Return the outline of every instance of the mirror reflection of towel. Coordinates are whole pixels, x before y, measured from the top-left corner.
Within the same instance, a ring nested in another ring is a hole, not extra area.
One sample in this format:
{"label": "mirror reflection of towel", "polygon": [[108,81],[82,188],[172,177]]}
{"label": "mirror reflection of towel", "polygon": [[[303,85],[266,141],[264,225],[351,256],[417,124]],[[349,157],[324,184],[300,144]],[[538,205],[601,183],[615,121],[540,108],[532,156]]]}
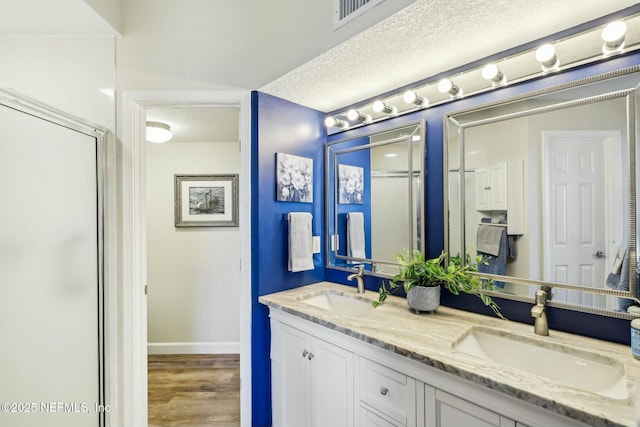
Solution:
{"label": "mirror reflection of towel", "polygon": [[505,227],[485,225],[479,225],[477,232],[477,250],[480,252],[491,255],[498,256],[500,252],[503,232],[506,233]]}
{"label": "mirror reflection of towel", "polygon": [[[487,225],[480,224],[478,228],[476,249],[478,254],[482,256],[484,261],[478,264],[478,271],[489,274],[502,275],[506,274],[507,257],[515,258],[515,237],[507,235],[506,227]],[[495,285],[500,288],[504,287],[504,282],[498,281],[494,281]]]}
{"label": "mirror reflection of towel", "polygon": [[352,212],[347,214],[347,242],[348,256],[358,258],[366,258],[365,247],[364,218],[364,214],[361,212]]}
{"label": "mirror reflection of towel", "polygon": [[292,272],[296,272],[314,269],[313,256],[312,229],[312,214],[303,212],[292,212],[288,214],[289,236],[289,249],[288,270]]}
{"label": "mirror reflection of towel", "polygon": [[[612,266],[612,269],[606,279],[606,284],[609,288],[620,291],[629,291],[629,254],[626,246],[623,246],[618,252]],[[618,305],[618,309],[626,312],[628,307],[632,306],[634,301],[624,298],[617,298]]]}

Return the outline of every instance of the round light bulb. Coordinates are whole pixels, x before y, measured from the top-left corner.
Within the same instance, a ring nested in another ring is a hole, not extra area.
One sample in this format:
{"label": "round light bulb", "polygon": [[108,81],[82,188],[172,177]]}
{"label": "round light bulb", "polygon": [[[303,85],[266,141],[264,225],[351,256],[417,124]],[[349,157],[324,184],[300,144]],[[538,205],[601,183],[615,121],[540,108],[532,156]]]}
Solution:
{"label": "round light bulb", "polygon": [[487,64],[482,70],[482,76],[485,80],[489,80],[495,82],[497,82],[501,80],[503,76],[498,67],[494,64]]}
{"label": "round light bulb", "polygon": [[437,89],[438,87],[439,92],[444,93],[448,93],[452,90],[453,86],[453,83],[448,79],[442,79],[438,84]]}
{"label": "round light bulb", "polygon": [[613,49],[617,48],[621,45],[624,40],[627,28],[627,25],[622,21],[614,21],[606,26],[603,30],[601,35],[603,40],[609,48]]}
{"label": "round light bulb", "polygon": [[357,120],[362,116],[360,114],[357,110],[353,109],[352,109],[347,112],[347,118],[352,121],[356,121]]}
{"label": "round light bulb", "polygon": [[337,122],[335,118],[330,116],[328,117],[326,117],[324,122],[326,127],[335,127],[337,124]]}
{"label": "round light bulb", "polygon": [[373,103],[372,108],[374,112],[379,113],[383,112],[387,107],[385,103],[379,100],[378,100]]}
{"label": "round light bulb", "polygon": [[403,93],[403,100],[404,102],[409,104],[414,103],[417,99],[418,98],[416,93],[413,91],[409,90]]}
{"label": "round light bulb", "polygon": [[550,44],[544,44],[537,49],[535,54],[536,60],[546,67],[552,67],[556,64],[557,60],[555,47]]}

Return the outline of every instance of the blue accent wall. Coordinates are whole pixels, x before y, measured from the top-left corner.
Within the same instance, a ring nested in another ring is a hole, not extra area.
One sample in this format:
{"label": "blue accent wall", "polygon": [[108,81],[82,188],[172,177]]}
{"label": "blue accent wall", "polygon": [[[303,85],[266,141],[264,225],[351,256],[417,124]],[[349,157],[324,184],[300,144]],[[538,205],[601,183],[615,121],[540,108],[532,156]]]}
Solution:
{"label": "blue accent wall", "polygon": [[[288,223],[285,219],[288,212],[308,212],[313,215],[312,230],[314,235],[322,236],[321,246],[324,238],[324,194],[323,145],[326,140],[326,131],[323,124],[325,114],[260,92],[252,92],[252,99],[252,241],[251,245],[252,259],[252,425],[256,427],[271,427],[271,385],[269,352],[270,340],[268,309],[257,301],[259,296],[302,286],[324,280],[325,274],[324,254],[314,254],[314,270],[293,273],[288,271]],[[276,201],[276,154],[279,152],[313,159],[313,203],[281,202]]]}

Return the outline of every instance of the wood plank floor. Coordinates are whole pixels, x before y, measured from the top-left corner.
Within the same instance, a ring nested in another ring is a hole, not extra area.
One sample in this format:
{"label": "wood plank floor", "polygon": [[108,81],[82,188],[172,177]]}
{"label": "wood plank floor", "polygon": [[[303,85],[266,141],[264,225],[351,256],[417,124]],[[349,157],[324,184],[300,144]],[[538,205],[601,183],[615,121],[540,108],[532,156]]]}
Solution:
{"label": "wood plank floor", "polygon": [[230,355],[148,355],[148,397],[149,401],[148,412],[149,427],[240,427],[240,399],[239,354]]}

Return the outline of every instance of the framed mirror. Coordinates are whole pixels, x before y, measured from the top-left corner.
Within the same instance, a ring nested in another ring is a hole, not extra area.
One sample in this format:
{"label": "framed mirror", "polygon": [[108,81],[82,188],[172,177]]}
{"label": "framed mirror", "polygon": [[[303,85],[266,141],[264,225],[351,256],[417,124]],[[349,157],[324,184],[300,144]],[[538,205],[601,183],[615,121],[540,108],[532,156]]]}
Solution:
{"label": "framed mirror", "polygon": [[541,285],[553,287],[552,303],[556,306],[601,314],[625,313],[638,297],[636,270],[638,264],[636,194],[637,89],[640,82],[640,68],[633,67],[504,101],[450,114],[445,117],[445,208],[445,244],[449,254],[481,255],[485,260],[480,275],[494,279],[499,289],[497,295],[507,299],[528,300]]}
{"label": "framed mirror", "polygon": [[424,216],[423,183],[425,156],[424,122],[350,139],[345,139],[329,143],[325,147],[326,240],[327,266],[338,269],[350,269],[362,264],[368,274],[388,277],[397,273],[396,255],[415,250],[423,250],[425,241],[423,221]]}

